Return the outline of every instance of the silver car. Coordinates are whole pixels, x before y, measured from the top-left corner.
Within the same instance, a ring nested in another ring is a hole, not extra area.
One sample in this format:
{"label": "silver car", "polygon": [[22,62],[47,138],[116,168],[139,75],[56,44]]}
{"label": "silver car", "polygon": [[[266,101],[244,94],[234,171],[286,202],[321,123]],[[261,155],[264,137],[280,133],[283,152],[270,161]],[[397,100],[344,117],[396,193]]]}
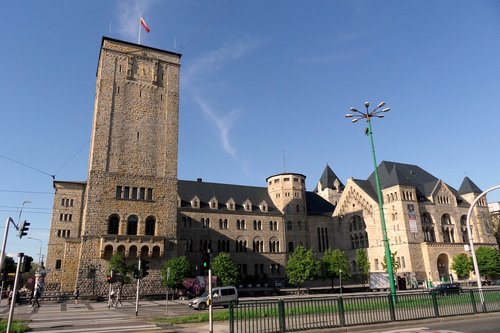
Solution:
{"label": "silver car", "polygon": [[[238,293],[235,286],[226,286],[224,287],[217,287],[212,289],[212,298],[213,306],[219,306],[228,307],[230,302],[238,300]],[[207,290],[202,296],[193,299],[188,302],[189,306],[195,309],[202,310],[206,309],[208,305],[208,301],[209,295]]]}

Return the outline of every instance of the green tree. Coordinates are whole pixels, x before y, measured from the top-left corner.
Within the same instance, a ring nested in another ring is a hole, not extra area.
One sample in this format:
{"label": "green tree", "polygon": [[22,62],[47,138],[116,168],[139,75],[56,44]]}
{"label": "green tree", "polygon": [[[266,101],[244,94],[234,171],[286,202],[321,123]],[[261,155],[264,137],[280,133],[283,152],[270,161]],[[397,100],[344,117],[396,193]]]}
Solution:
{"label": "green tree", "polygon": [[334,279],[342,276],[342,278],[347,278],[351,275],[350,271],[349,262],[347,256],[345,252],[339,249],[328,249],[324,254],[321,263],[322,267],[324,276],[331,279],[331,283],[332,291],[334,288]]}
{"label": "green tree", "polygon": [[356,250],[356,263],[358,270],[359,270],[363,285],[366,283],[369,276],[370,269],[370,265],[367,254],[366,250],[360,248]]}
{"label": "green tree", "polygon": [[[395,276],[397,272],[397,263],[396,259],[397,251],[392,253],[391,254],[391,261],[393,273]],[[385,256],[384,254],[382,265],[383,269],[387,272],[388,272],[388,268],[387,261]]]}
{"label": "green tree", "polygon": [[119,283],[120,295],[124,285],[130,283],[132,279],[129,274],[137,267],[137,263],[127,264],[123,255],[119,253],[115,253],[117,254],[113,254],[110,260],[107,273],[110,274],[113,269],[116,275],[116,281]]}
{"label": "green tree", "polygon": [[489,247],[479,247],[476,251],[476,258],[478,263],[478,267],[481,275],[484,275],[490,278],[500,275],[500,254],[499,250]]}
{"label": "green tree", "polygon": [[[179,257],[175,257],[165,263],[162,268],[160,273],[162,280],[162,285],[171,288],[176,288],[182,283],[183,279],[192,275],[192,268],[191,264],[186,256],[181,256]],[[168,279],[166,278],[168,274]]]}
{"label": "green tree", "polygon": [[214,275],[218,277],[224,286],[229,285],[234,285],[238,282],[239,273],[237,267],[232,260],[229,254],[225,252],[221,252],[212,260],[211,267]]}
{"label": "green tree", "polygon": [[470,273],[473,269],[473,264],[470,257],[465,254],[466,253],[461,253],[454,258],[451,267],[456,273],[459,279],[464,279],[469,277]]}
{"label": "green tree", "polygon": [[312,250],[307,250],[302,246],[298,246],[290,256],[286,267],[286,271],[289,282],[293,284],[297,285],[299,293],[302,284],[307,280],[312,280],[317,277],[320,271],[320,262],[314,258]]}

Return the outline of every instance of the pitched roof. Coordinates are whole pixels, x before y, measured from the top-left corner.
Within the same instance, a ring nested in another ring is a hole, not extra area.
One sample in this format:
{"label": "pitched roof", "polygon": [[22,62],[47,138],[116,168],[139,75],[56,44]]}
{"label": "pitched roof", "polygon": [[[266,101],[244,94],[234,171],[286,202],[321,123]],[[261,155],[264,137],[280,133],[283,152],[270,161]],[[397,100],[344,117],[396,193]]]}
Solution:
{"label": "pitched roof", "polygon": [[[345,186],[344,185],[336,175],[333,171],[328,164],[327,164],[320,178],[319,183],[321,184],[322,188],[332,188],[333,190],[334,186],[335,180],[338,180],[340,190],[343,190]],[[318,192],[318,186],[316,185],[315,190],[314,188],[313,192]]]}
{"label": "pitched roof", "polygon": [[[238,185],[214,183],[199,181],[178,180],[178,194],[182,202],[181,205],[185,207],[189,206],[189,203],[196,195],[200,201],[200,208],[204,208],[208,207],[208,202],[215,197],[220,204],[219,209],[223,210],[227,209],[224,204],[232,198],[236,204],[235,210],[243,210],[242,203],[249,199],[255,207],[263,201],[267,203],[269,213],[281,213],[274,204],[268,193],[267,187],[259,187]],[[306,199],[308,214],[315,215],[333,214],[334,206],[324,199],[315,193],[311,192],[306,192]]]}
{"label": "pitched roof", "polygon": [[465,177],[460,187],[458,192],[460,195],[469,193],[480,194],[483,192],[470,178],[466,177]]}
{"label": "pitched roof", "polygon": [[[378,170],[381,188],[384,189],[396,185],[406,185],[415,187],[418,197],[429,197],[438,183],[439,179],[416,165],[400,163],[388,161],[383,161],[378,165]],[[375,176],[375,172],[373,172],[368,179],[368,180],[374,189],[376,188]],[[453,188],[451,186],[447,185],[454,194],[458,196],[458,192]]]}

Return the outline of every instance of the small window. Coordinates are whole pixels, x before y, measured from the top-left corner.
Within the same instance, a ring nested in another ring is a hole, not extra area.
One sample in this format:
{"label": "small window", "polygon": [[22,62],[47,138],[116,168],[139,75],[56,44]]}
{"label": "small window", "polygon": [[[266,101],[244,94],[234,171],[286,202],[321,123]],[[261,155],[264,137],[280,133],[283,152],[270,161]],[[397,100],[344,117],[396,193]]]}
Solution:
{"label": "small window", "polygon": [[60,270],[62,266],[62,262],[61,259],[57,259],[56,261],[55,268],[56,270]]}
{"label": "small window", "polygon": [[137,200],[138,189],[137,187],[133,187],[132,190],[132,197],[131,199],[133,200]]}
{"label": "small window", "polygon": [[148,188],[147,191],[147,200],[149,201],[153,201],[153,190],[152,188]]}
{"label": "small window", "polygon": [[116,192],[115,197],[117,199],[121,199],[122,193],[122,188],[121,186],[117,186],[116,188]]}
{"label": "small window", "polygon": [[139,198],[140,200],[144,200],[145,198],[145,188],[141,187],[139,191]]}
{"label": "small window", "polygon": [[129,199],[130,189],[130,187],[126,187],[125,186],[124,191],[123,199]]}

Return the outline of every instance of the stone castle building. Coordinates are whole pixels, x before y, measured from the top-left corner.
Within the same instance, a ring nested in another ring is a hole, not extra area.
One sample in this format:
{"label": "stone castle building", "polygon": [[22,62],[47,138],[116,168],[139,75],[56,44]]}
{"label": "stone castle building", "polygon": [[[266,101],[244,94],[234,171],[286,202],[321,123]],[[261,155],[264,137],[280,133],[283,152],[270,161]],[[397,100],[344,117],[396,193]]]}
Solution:
{"label": "stone castle building", "polygon": [[[298,173],[280,173],[267,178],[265,188],[177,179],[180,54],[104,37],[98,63],[94,115],[87,182],[54,181],[55,195],[48,247],[46,289],[70,292],[78,285],[83,295],[106,294],[108,286],[105,282],[109,260],[114,253],[121,253],[131,262],[141,258],[150,261],[151,273],[142,281],[142,294],[162,294],[166,291],[161,287],[160,270],[166,260],[185,254],[195,266],[199,264],[203,252],[210,248],[213,253],[228,252],[239,268],[242,281],[255,284],[284,280],[287,258],[298,245],[312,249],[319,259],[328,248],[344,249],[351,260],[353,274],[357,272],[354,253],[359,247],[366,250],[373,271],[383,271],[382,265],[384,250],[373,174],[367,180],[349,179],[345,186],[328,165],[317,183],[314,191],[306,191],[306,176]],[[452,272],[450,266],[454,256],[463,252],[468,237],[464,224],[469,204],[482,191],[466,177],[458,191],[415,165],[383,161],[379,166],[388,234],[392,252],[397,251],[398,274],[420,280],[448,278]],[[491,244],[495,241],[486,231],[479,217],[489,209],[484,201],[475,209],[474,238],[476,243]]]}

